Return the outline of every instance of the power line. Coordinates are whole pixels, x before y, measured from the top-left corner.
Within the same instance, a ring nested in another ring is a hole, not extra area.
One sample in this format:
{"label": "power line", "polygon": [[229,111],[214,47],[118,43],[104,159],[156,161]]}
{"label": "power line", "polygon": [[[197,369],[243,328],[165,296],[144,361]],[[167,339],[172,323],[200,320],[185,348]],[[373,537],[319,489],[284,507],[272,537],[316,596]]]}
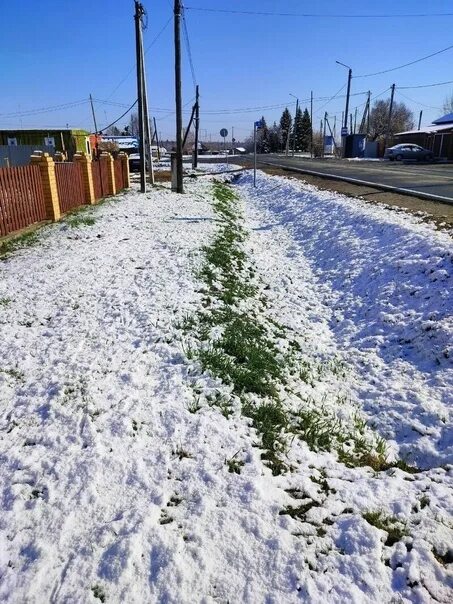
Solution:
{"label": "power line", "polygon": [[185,9],[194,11],[219,13],[236,14],[266,16],[302,17],[307,18],[351,18],[355,19],[366,18],[406,18],[439,17],[453,16],[453,13],[417,13],[395,14],[371,14],[367,15],[361,14],[336,14],[314,13],[271,12],[269,11],[253,11],[226,9],[205,8],[199,7],[186,6]]}
{"label": "power line", "polygon": [[83,99],[85,100],[76,101],[68,103],[58,105],[35,109],[4,114],[0,114],[0,117],[17,117],[33,115],[41,113],[51,112],[66,109],[73,107],[79,106],[89,102],[89,99]]}
{"label": "power line", "polygon": [[410,62],[399,66],[384,70],[372,73],[359,75],[353,78],[358,78],[369,77],[386,73],[401,69],[415,64],[437,55],[445,52],[453,48],[453,45],[451,45],[446,48],[440,50]]}
{"label": "power line", "polygon": [[100,131],[105,130],[106,130],[115,124],[121,119],[138,103],[138,99],[136,99],[132,105],[119,117],[114,121],[108,125],[100,129]]}
{"label": "power line", "polygon": [[333,96],[329,98],[326,103],[323,104],[315,113],[315,115],[318,115],[321,110],[325,107],[333,100],[338,97],[338,96],[346,86],[346,84],[344,84]]}
{"label": "power line", "polygon": [[182,14],[183,32],[190,66],[192,77],[194,88],[196,88],[197,82],[193,62],[188,32],[185,15],[185,11],[183,9]]}
{"label": "power line", "polygon": [[433,87],[440,86],[453,83],[453,79],[452,81],[448,81],[437,83],[421,85],[411,86],[405,86],[401,87],[397,86],[398,91],[399,90],[410,89],[415,89]]}
{"label": "power line", "polygon": [[[159,32],[151,42],[145,49],[145,55],[157,41],[166,29],[172,20],[174,15],[171,15],[165,24]],[[135,63],[124,77],[113,90],[108,97],[109,100],[137,67]]]}
{"label": "power line", "polygon": [[424,107],[437,110],[442,111],[442,108],[429,105],[425,104],[415,100],[400,92],[399,91],[398,87],[396,90],[397,90],[398,94],[411,102]]}

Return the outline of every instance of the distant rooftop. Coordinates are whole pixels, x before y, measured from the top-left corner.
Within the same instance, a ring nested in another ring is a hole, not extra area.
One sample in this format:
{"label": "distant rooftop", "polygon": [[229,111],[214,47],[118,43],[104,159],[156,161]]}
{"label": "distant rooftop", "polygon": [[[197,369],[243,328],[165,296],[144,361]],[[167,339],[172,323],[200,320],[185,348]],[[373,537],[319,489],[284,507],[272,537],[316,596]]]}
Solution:
{"label": "distant rooftop", "polygon": [[439,132],[446,131],[453,129],[453,122],[451,123],[445,123],[441,125],[432,125],[420,128],[419,130],[417,129],[401,132],[396,133],[395,136],[405,135],[410,134],[415,134],[419,133],[432,134]]}
{"label": "distant rooftop", "polygon": [[433,121],[433,124],[440,125],[440,124],[444,124],[453,123],[453,113],[449,113],[438,119]]}

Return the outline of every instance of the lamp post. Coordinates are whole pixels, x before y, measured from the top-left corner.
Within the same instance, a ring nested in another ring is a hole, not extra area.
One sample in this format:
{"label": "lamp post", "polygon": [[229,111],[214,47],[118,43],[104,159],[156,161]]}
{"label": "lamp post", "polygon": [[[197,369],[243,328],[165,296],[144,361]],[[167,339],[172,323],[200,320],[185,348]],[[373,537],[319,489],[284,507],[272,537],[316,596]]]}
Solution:
{"label": "lamp post", "polygon": [[298,110],[299,104],[299,100],[297,96],[291,93],[289,93],[292,97],[296,99],[296,111],[294,120],[293,135],[293,142],[292,155],[294,158],[295,153],[296,141],[296,121]]}
{"label": "lamp post", "polygon": [[[348,76],[347,89],[345,110],[343,128],[343,132],[347,132],[348,128],[348,115],[349,105],[350,91],[352,75],[352,68],[346,64],[336,61],[336,63],[348,69]],[[345,147],[346,138],[346,134],[342,135],[343,157],[345,157],[346,148]]]}

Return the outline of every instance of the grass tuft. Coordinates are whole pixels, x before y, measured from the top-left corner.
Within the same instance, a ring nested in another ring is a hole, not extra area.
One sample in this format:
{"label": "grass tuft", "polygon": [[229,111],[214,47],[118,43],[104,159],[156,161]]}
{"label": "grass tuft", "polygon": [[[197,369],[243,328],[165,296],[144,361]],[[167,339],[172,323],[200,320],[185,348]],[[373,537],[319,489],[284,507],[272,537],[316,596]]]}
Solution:
{"label": "grass tuft", "polygon": [[34,232],[28,232],[21,235],[0,243],[0,258],[7,258],[11,254],[16,251],[20,249],[30,247],[34,245],[38,242],[38,235]]}
{"label": "grass tuft", "polygon": [[383,531],[387,532],[387,538],[384,545],[390,546],[401,540],[401,539],[409,534],[405,524],[401,521],[394,517],[387,515],[383,512],[378,510],[379,511],[370,511],[363,513],[363,518],[371,525]]}

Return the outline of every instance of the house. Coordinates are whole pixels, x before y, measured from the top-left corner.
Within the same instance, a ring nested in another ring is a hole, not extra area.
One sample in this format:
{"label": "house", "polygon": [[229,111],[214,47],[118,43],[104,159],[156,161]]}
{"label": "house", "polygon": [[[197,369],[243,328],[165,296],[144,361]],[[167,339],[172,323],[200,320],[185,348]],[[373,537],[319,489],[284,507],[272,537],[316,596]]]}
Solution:
{"label": "house", "polygon": [[434,121],[431,125],[424,127],[419,130],[413,130],[397,133],[394,138],[394,144],[400,144],[405,143],[416,144],[432,151],[436,157],[440,157],[453,160],[453,113],[450,113]]}
{"label": "house", "polygon": [[77,152],[83,151],[89,155],[91,154],[91,146],[94,141],[90,141],[90,134],[87,130],[63,128],[65,129],[18,129],[0,130],[0,145],[9,146],[17,146],[30,145],[37,148],[42,147],[49,147],[55,149],[53,150],[67,153],[70,159]]}

